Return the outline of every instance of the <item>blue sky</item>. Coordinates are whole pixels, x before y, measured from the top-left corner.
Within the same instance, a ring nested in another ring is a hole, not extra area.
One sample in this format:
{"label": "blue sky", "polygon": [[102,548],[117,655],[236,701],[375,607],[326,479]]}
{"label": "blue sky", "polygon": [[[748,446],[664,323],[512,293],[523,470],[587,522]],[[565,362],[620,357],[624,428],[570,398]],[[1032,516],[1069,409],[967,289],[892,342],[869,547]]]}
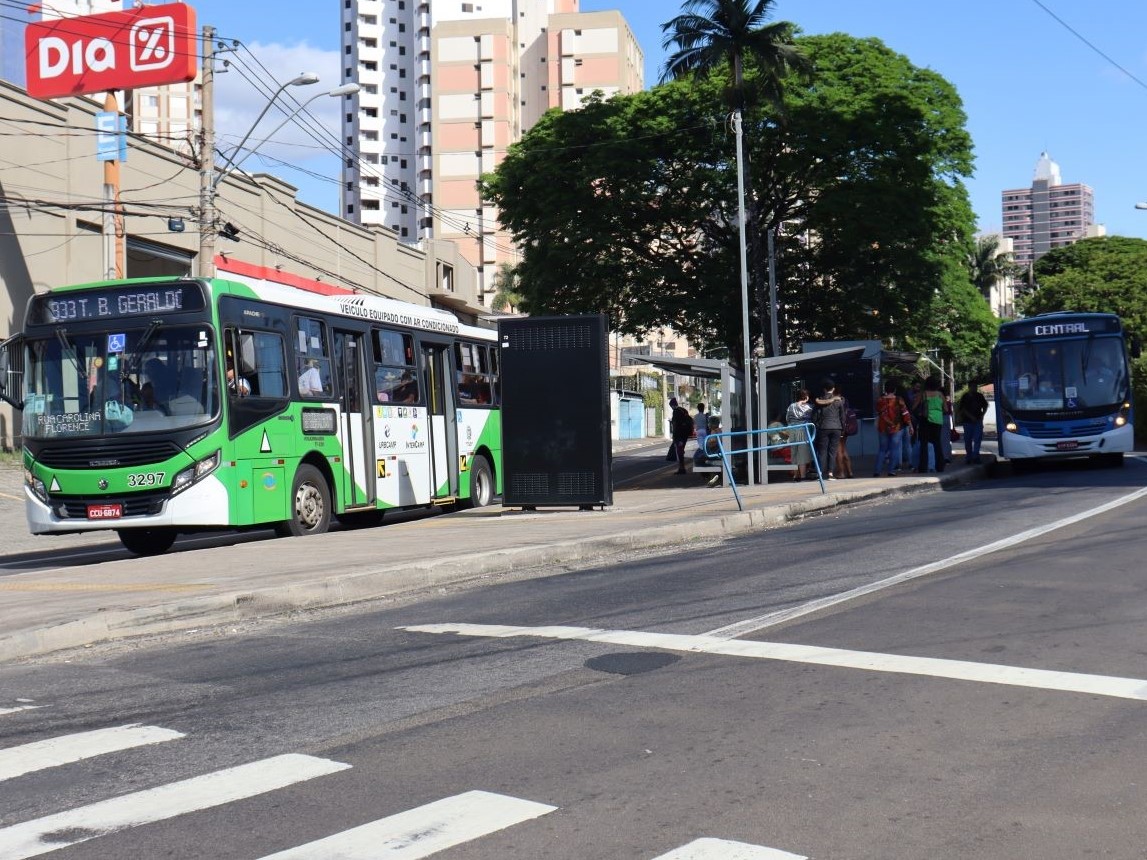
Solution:
{"label": "blue sky", "polygon": [[[1096,219],[1112,234],[1147,238],[1147,211],[1134,210],[1134,203],[1147,200],[1147,3],[1142,0],[1093,0],[1088,4],[1058,0],[776,0],[776,19],[794,21],[805,33],[845,32],[858,37],[876,36],[917,65],[934,69],[954,84],[963,100],[976,154],[976,173],[967,186],[981,229],[1000,229],[1000,191],[1029,186],[1039,154],[1046,149],[1060,166],[1064,183],[1083,182],[1095,189]],[[317,90],[338,85],[339,0],[308,0],[305,14],[283,14],[289,6],[269,0],[193,0],[201,24],[213,24],[222,36],[241,39],[283,81],[305,68],[324,73]],[[663,62],[661,23],[678,13],[679,5],[648,0],[581,0],[581,10],[619,9],[630,23],[646,56],[646,86],[656,84]],[[258,97],[238,75],[220,81],[220,127],[238,136],[261,106]],[[328,208],[337,207],[337,184],[297,174],[287,175],[307,201]],[[297,163],[310,152],[305,137],[266,152]],[[243,167],[281,172],[278,166],[251,158]],[[332,178],[338,165],[306,162]]]}

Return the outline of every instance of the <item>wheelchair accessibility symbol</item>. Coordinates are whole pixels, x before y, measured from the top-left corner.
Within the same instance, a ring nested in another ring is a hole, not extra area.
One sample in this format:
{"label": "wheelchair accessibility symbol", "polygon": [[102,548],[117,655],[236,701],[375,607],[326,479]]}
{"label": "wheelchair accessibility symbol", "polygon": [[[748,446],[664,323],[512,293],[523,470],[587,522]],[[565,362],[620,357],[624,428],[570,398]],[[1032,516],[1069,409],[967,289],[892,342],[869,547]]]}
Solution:
{"label": "wheelchair accessibility symbol", "polygon": [[107,342],[107,354],[124,353],[126,346],[126,334],[109,334]]}

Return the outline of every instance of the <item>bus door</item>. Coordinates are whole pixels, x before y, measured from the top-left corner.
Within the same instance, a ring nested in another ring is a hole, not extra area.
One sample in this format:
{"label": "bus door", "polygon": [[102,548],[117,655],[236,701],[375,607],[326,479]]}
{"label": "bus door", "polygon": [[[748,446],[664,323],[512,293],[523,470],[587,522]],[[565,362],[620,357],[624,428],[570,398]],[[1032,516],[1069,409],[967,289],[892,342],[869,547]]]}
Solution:
{"label": "bus door", "polygon": [[456,498],[458,494],[458,474],[456,466],[458,454],[457,437],[457,420],[450,367],[450,348],[448,344],[428,343],[423,341],[421,347],[430,441],[431,483],[433,500],[442,502]]}
{"label": "bus door", "polygon": [[370,410],[365,398],[366,358],[365,335],[360,332],[335,329],[334,334],[334,369],[341,410],[339,436],[349,485],[344,500],[346,506],[353,507],[373,504],[376,496],[373,457],[374,445]]}

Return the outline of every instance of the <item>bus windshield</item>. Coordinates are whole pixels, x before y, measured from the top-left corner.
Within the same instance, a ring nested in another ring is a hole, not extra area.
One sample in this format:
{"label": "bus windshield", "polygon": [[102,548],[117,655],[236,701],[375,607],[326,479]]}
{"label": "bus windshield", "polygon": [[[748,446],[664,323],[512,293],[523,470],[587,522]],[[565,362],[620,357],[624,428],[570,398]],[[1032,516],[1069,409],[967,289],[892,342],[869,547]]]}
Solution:
{"label": "bus windshield", "polygon": [[140,323],[138,328],[92,333],[69,333],[65,327],[57,328],[51,336],[26,341],[25,398],[22,433],[30,439],[90,437],[175,429],[204,422],[218,414],[220,402],[213,333],[206,324],[166,326],[159,322]]}
{"label": "bus windshield", "polygon": [[1121,338],[1117,336],[1101,336],[1082,339],[1015,342],[1000,345],[998,349],[1000,390],[996,394],[1006,406],[1018,411],[1036,411],[1045,412],[1110,407],[1127,399],[1129,395],[1129,372]]}

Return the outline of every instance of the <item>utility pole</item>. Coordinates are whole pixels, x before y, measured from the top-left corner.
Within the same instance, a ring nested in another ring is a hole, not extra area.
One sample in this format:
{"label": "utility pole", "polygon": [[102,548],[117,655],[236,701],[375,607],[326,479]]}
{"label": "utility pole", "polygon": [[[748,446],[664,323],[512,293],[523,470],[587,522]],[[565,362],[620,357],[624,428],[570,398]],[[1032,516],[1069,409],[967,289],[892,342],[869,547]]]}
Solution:
{"label": "utility pole", "polygon": [[[118,156],[104,161],[103,174],[104,208],[102,229],[103,247],[103,277],[108,280],[124,278],[123,254],[124,242],[124,226],[120,201],[120,172]],[[113,116],[113,132],[116,150],[120,139],[119,108],[114,91],[107,91],[103,110]]]}
{"label": "utility pole", "polygon": [[215,180],[214,161],[215,139],[213,98],[214,72],[214,48],[215,28],[206,25],[203,29],[203,60],[201,78],[202,120],[201,124],[199,162],[200,182],[200,237],[197,268],[199,277],[207,278],[215,276],[214,262],[216,238]]}

